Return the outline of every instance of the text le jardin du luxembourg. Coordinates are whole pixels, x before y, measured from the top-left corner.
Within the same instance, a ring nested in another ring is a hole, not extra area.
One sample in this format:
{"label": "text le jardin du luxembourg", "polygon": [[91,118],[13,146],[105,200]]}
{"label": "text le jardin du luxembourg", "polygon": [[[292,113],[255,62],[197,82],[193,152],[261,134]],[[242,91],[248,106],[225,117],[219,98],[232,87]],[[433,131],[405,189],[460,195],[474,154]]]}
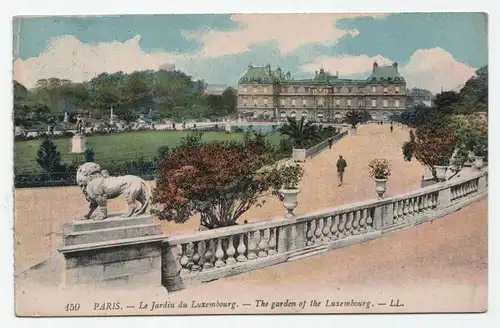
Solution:
{"label": "text le jardin du luxembourg", "polygon": [[126,304],[119,302],[108,302],[94,303],[93,308],[94,311],[109,311],[127,309],[136,309],[148,312],[160,311],[166,309],[187,309],[189,308],[197,310],[210,309],[224,309],[235,310],[239,308],[247,308],[276,310],[283,309],[296,309],[300,310],[308,308],[346,308],[371,309],[375,307],[400,308],[405,306],[400,299],[390,299],[386,301],[377,302],[362,300],[332,300],[328,299],[324,300],[291,300],[287,299],[278,301],[256,300],[251,303],[240,303],[229,301],[195,301],[197,300],[173,302],[168,300],[164,301],[139,301],[138,304]]}

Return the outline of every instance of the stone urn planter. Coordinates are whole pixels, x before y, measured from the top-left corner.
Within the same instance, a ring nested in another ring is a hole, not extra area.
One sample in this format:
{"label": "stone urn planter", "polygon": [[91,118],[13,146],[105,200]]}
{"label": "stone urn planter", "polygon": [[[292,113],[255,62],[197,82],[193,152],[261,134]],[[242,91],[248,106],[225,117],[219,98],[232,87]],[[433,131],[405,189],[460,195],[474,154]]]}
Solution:
{"label": "stone urn planter", "polygon": [[280,193],[284,196],[283,204],[287,211],[285,217],[290,218],[294,216],[293,210],[297,207],[298,203],[298,195],[300,191],[298,188],[290,189],[284,188],[280,190]]}
{"label": "stone urn planter", "polygon": [[474,156],[474,163],[476,170],[481,170],[481,169],[484,165],[484,157],[482,156]]}
{"label": "stone urn planter", "polygon": [[295,149],[294,147],[292,157],[295,162],[305,162],[306,160],[306,149]]}
{"label": "stone urn planter", "polygon": [[434,168],[436,171],[436,176],[439,181],[444,181],[446,177],[446,173],[448,166],[434,166]]}
{"label": "stone urn planter", "polygon": [[386,184],[388,180],[389,179],[381,179],[373,178],[373,179],[375,183],[375,189],[380,199],[382,199],[386,191]]}
{"label": "stone urn planter", "polygon": [[350,126],[349,128],[348,126],[348,135],[351,136],[356,136],[357,134],[357,128],[355,127]]}

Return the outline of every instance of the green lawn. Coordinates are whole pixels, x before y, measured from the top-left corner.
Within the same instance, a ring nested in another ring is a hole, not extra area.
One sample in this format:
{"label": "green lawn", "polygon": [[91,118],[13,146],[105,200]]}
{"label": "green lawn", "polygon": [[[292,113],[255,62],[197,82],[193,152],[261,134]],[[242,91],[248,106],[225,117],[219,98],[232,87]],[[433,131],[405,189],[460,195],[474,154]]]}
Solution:
{"label": "green lawn", "polygon": [[[142,156],[146,159],[150,159],[154,157],[159,146],[166,145],[172,148],[180,144],[181,138],[185,137],[188,132],[178,131],[161,131],[147,132],[142,131],[138,132],[117,133],[104,135],[86,136],[87,148],[93,148],[96,153],[95,160],[104,167],[122,163],[128,160],[133,160]],[[30,140],[28,141],[16,141],[14,144],[14,165],[17,171],[39,171],[39,167],[36,161],[36,154],[42,140]],[[71,141],[68,137],[67,139],[55,139],[53,140],[61,154],[62,163],[72,163],[74,158],[83,161],[83,154],[74,154],[70,153],[70,147]],[[233,133],[227,134],[220,132],[205,132],[203,135],[203,141],[222,140],[243,140],[244,133]],[[268,138],[273,144],[277,145],[282,137],[276,133],[269,133]]]}

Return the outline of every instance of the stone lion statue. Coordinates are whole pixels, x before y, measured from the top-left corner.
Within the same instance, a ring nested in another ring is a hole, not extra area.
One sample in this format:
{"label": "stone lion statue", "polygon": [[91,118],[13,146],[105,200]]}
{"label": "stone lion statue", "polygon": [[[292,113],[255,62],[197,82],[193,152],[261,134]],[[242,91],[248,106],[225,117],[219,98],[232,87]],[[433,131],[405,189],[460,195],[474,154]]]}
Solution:
{"label": "stone lion statue", "polygon": [[[94,211],[99,207],[100,209],[100,215],[94,219],[101,220],[107,218],[107,200],[116,198],[123,194],[128,205],[128,211],[121,216],[128,217],[145,213],[150,201],[150,191],[145,181],[139,177],[131,175],[121,176],[110,176],[107,170],[102,170],[100,165],[96,163],[88,162],[79,167],[76,176],[77,183],[80,187],[86,199],[90,203],[89,211],[84,217],[84,219],[90,219]],[[136,200],[141,204],[140,208],[136,210]]]}

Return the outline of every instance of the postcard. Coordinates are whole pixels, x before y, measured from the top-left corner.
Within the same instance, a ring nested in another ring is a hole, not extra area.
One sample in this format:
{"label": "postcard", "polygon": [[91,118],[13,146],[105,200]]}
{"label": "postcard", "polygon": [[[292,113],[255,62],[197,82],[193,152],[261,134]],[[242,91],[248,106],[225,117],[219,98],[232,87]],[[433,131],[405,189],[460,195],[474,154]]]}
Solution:
{"label": "postcard", "polygon": [[487,312],[488,305],[488,17],[486,13],[435,13],[187,14],[91,16],[18,16],[13,18],[14,44],[13,55],[15,315],[19,316],[87,316],[253,314],[294,314]]}

